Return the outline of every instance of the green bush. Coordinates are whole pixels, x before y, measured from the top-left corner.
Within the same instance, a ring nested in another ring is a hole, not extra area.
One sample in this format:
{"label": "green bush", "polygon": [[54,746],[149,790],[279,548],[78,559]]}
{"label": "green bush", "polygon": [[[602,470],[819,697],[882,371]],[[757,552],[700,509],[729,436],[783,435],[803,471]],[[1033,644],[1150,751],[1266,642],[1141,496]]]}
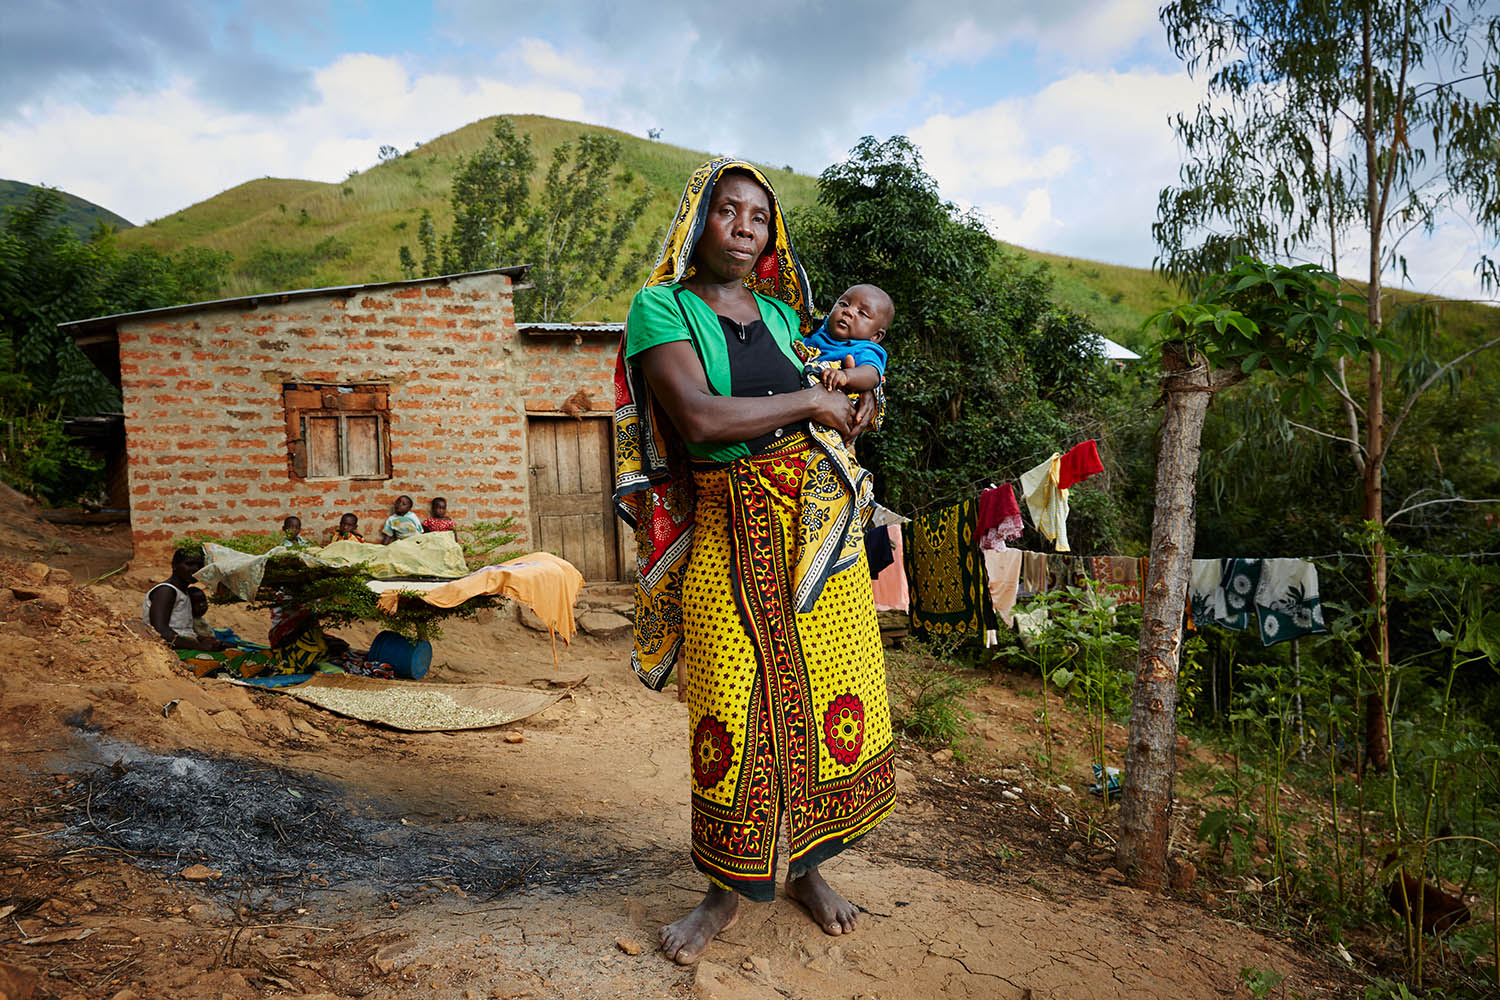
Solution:
{"label": "green bush", "polygon": [[927,648],[915,640],[907,640],[907,650],[889,652],[886,659],[893,728],[927,746],[948,747],[967,738],[967,723],[974,715],[964,706],[963,699],[977,686],[977,682],[959,676],[946,664],[935,658]]}
{"label": "green bush", "polygon": [[41,496],[54,506],[76,502],[81,498],[94,498],[102,491],[104,465],[66,433],[61,418],[33,415],[0,419],[0,478],[23,493]]}

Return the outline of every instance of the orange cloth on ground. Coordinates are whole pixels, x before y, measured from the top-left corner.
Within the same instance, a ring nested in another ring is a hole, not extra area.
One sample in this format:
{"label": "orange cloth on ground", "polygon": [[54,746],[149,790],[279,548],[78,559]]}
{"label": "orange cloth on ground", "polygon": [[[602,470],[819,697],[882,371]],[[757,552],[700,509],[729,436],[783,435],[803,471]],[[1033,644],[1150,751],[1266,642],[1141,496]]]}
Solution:
{"label": "orange cloth on ground", "polygon": [[881,571],[872,582],[873,599],[877,610],[909,611],[909,600],[908,583],[904,568],[902,534],[900,524],[887,525],[891,543],[894,562]]}
{"label": "orange cloth on ground", "polygon": [[[410,595],[437,607],[450,608],[478,596],[501,596],[513,598],[530,607],[539,619],[570,642],[576,630],[572,608],[584,581],[581,573],[569,562],[548,552],[535,552],[478,571],[425,592]],[[387,613],[395,613],[402,591],[386,590],[377,599],[378,606]]]}

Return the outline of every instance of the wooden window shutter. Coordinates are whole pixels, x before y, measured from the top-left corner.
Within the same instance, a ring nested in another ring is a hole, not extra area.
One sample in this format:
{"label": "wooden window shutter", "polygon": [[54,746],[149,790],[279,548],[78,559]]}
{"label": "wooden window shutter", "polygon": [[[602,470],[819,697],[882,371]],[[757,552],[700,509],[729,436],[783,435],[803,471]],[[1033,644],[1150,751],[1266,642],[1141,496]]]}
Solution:
{"label": "wooden window shutter", "polygon": [[345,475],[352,477],[372,477],[382,475],[379,418],[375,416],[350,416],[343,419],[345,423],[347,450],[347,465]]}
{"label": "wooden window shutter", "polygon": [[342,474],[340,466],[338,417],[308,416],[306,420],[306,458],[307,477],[338,477]]}

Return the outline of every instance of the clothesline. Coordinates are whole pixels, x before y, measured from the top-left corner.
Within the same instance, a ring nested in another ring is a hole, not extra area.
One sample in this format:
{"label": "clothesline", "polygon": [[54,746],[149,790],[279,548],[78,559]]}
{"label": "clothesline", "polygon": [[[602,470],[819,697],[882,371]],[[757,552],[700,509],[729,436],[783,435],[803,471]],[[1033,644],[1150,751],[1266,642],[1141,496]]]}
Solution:
{"label": "clothesline", "polygon": [[[1475,552],[1463,553],[1419,552],[1406,552],[1386,553],[1386,559],[1417,558],[1427,556],[1462,559],[1496,557],[1500,557],[1500,551]],[[1368,560],[1374,557],[1368,552],[1337,552],[1323,555],[1314,555],[1302,557],[1310,561],[1326,561],[1338,558],[1360,558]]]}
{"label": "clothesline", "polygon": [[[1018,479],[1023,472],[1045,459],[1058,449],[1049,447],[1018,463],[1012,471],[1006,474],[988,473],[956,488],[918,507],[897,511],[907,517],[914,518],[929,511],[942,508],[967,497],[984,484],[992,482],[1010,482]],[[1074,433],[1082,440],[1102,428],[1107,429],[1098,436],[1108,440],[1111,430],[1117,433],[1155,420],[1154,416],[1148,415],[1126,424],[1113,424],[1106,418],[1076,428]]]}

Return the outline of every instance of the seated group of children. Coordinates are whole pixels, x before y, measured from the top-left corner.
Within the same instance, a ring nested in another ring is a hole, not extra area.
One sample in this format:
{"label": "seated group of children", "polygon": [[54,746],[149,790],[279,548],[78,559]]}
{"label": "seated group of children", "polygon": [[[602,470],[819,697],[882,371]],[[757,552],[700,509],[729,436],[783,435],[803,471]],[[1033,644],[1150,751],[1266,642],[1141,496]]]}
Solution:
{"label": "seated group of children", "polygon": [[[393,503],[393,513],[385,519],[379,531],[381,544],[387,544],[416,534],[455,530],[455,523],[447,516],[447,500],[439,496],[431,500],[428,518],[420,518],[412,512],[413,500],[409,495],[400,495]],[[363,542],[365,537],[360,533],[358,516],[352,513],[344,513],[336,526],[326,532],[325,543],[348,540]],[[285,536],[284,547],[297,548],[313,544],[301,536],[302,525],[299,516],[291,515],[284,519],[282,531]]]}

